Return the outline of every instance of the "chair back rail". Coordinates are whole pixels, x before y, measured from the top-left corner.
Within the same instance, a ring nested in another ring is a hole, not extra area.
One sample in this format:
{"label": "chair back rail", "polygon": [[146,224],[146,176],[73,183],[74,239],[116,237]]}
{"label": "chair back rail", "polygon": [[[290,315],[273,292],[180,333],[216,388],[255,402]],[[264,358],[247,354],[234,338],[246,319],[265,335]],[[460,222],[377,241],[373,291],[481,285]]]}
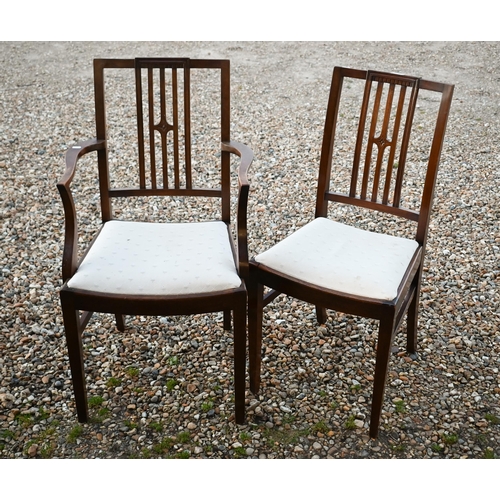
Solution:
{"label": "chair back rail", "polygon": [[97,139],[108,140],[106,109],[105,80],[107,70],[119,68],[132,70],[135,74],[135,97],[137,112],[137,153],[138,177],[136,186],[111,187],[108,150],[98,151],[98,158],[102,216],[104,222],[112,219],[112,199],[135,196],[183,196],[221,198],[222,218],[225,222],[230,222],[230,153],[222,150],[220,156],[220,185],[216,187],[195,186],[193,179],[191,93],[191,73],[193,69],[211,69],[220,70],[220,143],[230,142],[230,66],[228,60],[194,60],[186,58],[139,58],[135,59],[95,59],[94,70]]}
{"label": "chair back rail", "polygon": [[[425,241],[434,187],[448,113],[454,86],[429,81],[419,78],[373,71],[365,71],[336,67],[333,74],[324,132],[317,192],[316,217],[326,217],[328,212],[328,202],[333,201],[387,213],[417,222],[416,240],[423,245]],[[402,192],[407,168],[408,152],[418,95],[423,90],[441,94],[436,126],[431,144],[427,172],[422,191],[419,208],[414,209],[402,205]],[[360,109],[348,192],[331,190],[331,171],[342,92],[345,81],[350,79],[365,81],[364,93]]]}

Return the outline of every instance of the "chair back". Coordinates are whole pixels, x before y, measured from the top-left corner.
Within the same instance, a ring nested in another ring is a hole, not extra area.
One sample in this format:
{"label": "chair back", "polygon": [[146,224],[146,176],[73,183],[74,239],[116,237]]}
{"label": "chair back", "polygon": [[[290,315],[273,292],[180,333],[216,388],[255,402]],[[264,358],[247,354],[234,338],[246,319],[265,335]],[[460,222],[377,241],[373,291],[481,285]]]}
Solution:
{"label": "chair back", "polygon": [[[107,149],[98,152],[99,178],[103,222],[113,219],[113,206],[118,199],[141,197],[182,197],[182,204],[186,198],[216,199],[219,205],[215,211],[224,222],[230,223],[230,153],[221,149],[221,143],[230,141],[230,66],[228,60],[208,60],[181,58],[138,58],[134,59],[95,59],[94,70],[97,139],[107,140]],[[160,211],[165,211],[165,205],[161,205]]]}
{"label": "chair back", "polygon": [[[372,71],[365,71],[336,67],[333,74],[327,112],[321,156],[316,207],[316,217],[326,217],[328,213],[328,202],[333,201],[390,214],[417,222],[416,240],[421,244],[425,243],[437,172],[454,86],[403,75]],[[416,116],[420,124],[415,131]]]}

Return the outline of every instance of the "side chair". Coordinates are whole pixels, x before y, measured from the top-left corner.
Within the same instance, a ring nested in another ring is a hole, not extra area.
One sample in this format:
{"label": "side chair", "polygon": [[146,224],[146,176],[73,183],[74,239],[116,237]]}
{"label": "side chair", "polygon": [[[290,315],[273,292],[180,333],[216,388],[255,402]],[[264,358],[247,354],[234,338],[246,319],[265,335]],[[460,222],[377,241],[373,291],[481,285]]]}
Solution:
{"label": "side chair", "polygon": [[[60,297],[78,420],[85,423],[89,419],[82,342],[83,331],[94,312],[114,314],[119,332],[126,331],[125,315],[164,316],[223,312],[224,329],[230,330],[232,316],[234,340],[234,371],[235,421],[240,424],[245,420],[246,339],[246,313],[247,295],[245,283],[248,273],[247,229],[248,170],[253,158],[251,149],[230,139],[230,64],[229,60],[174,58],[139,58],[135,59],[94,59],[94,77],[96,137],[72,146],[66,152],[66,170],[57,185],[64,208],[65,232]],[[95,151],[97,155],[96,198],[100,206],[100,228],[91,227],[88,220],[77,220],[77,212],[72,183],[81,157]],[[84,251],[78,248],[79,235],[95,231],[95,237]],[[190,210],[190,200],[198,200],[198,209]],[[183,206],[184,221],[174,209]],[[116,94],[107,91],[115,84],[119,90]],[[236,227],[232,227],[231,215],[235,211]],[[232,153],[241,158],[233,162]]]}
{"label": "side chair", "polygon": [[[438,168],[454,86],[404,75],[335,67],[330,88],[319,168],[315,218],[272,247],[250,260],[250,277],[247,284],[249,297],[249,349],[250,389],[255,395],[260,391],[263,335],[263,308],[282,293],[315,305],[318,322],[322,324],[327,320],[326,308],[379,321],[369,435],[377,438],[392,342],[397,331],[406,317],[408,353],[415,353],[417,346],[417,325],[420,290],[429,224]],[[423,129],[411,130],[417,114],[425,117]],[[367,213],[377,217],[378,222],[362,226]],[[365,215],[348,218],[352,211],[359,211]],[[423,134],[427,141],[418,139]]]}

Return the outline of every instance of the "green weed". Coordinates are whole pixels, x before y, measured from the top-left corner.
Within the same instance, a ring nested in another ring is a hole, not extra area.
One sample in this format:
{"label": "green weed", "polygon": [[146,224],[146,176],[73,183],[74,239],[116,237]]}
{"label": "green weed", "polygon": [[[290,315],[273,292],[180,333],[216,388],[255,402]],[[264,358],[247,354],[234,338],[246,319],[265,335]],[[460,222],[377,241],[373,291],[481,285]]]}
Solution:
{"label": "green weed", "polygon": [[67,440],[67,442],[71,443],[75,443],[78,438],[83,434],[83,428],[81,425],[77,425],[72,428],[72,429],[68,435]]}
{"label": "green weed", "polygon": [[140,371],[138,368],[134,367],[128,367],[126,370],[127,375],[132,378],[137,378],[139,375]]}
{"label": "green weed", "polygon": [[247,455],[246,451],[244,447],[238,447],[234,449],[234,452],[236,456],[241,456],[239,457],[247,456]]}
{"label": "green weed", "polygon": [[0,431],[0,439],[12,439],[15,435],[13,431],[6,429]]}
{"label": "green weed", "polygon": [[239,439],[244,442],[252,440],[251,439],[251,435],[249,433],[245,432],[241,432],[239,436]]}
{"label": "green weed", "polygon": [[180,443],[184,444],[188,443],[191,439],[191,436],[189,432],[187,431],[182,431],[184,432],[180,432],[177,436],[177,441]]}
{"label": "green weed", "polygon": [[315,434],[320,433],[325,434],[330,430],[326,424],[322,421],[319,421],[312,426],[311,431]]}
{"label": "green weed", "polygon": [[160,455],[164,453],[172,448],[174,444],[174,440],[171,438],[165,437],[160,443],[156,444],[153,446],[153,450],[155,453]]}
{"label": "green weed", "polygon": [[500,418],[493,414],[488,413],[485,415],[485,419],[489,422],[495,425],[496,425],[500,424]]}
{"label": "green weed", "polygon": [[25,428],[31,427],[33,424],[33,419],[31,415],[25,414],[19,414],[15,416],[15,420],[19,423],[18,424]]}
{"label": "green weed", "polygon": [[437,443],[432,443],[431,446],[431,450],[436,453],[442,453],[443,451],[443,447]]}
{"label": "green weed", "polygon": [[163,426],[161,423],[157,422],[150,422],[149,424],[149,428],[150,428],[156,431],[156,432],[160,432],[163,430]]}
{"label": "green weed", "polygon": [[205,413],[211,410],[214,406],[214,402],[211,400],[207,400],[201,404],[201,411]]}
{"label": "green weed", "polygon": [[166,383],[166,388],[168,392],[172,392],[174,389],[179,383],[176,379],[168,379]]}
{"label": "green weed", "polygon": [[401,444],[393,445],[392,448],[395,452],[404,452],[406,449],[406,445],[403,443],[399,443]]}
{"label": "green weed", "polygon": [[93,396],[88,399],[88,404],[89,408],[96,408],[100,406],[101,406],[104,401],[104,398],[100,396]]}
{"label": "green weed", "polygon": [[406,405],[404,401],[402,400],[398,400],[394,403],[395,405],[395,409],[397,413],[406,413]]}
{"label": "green weed", "polygon": [[134,422],[132,422],[127,420],[123,422],[123,425],[131,430],[137,428],[138,426],[138,424]]}
{"label": "green weed", "polygon": [[356,424],[354,423],[355,417],[354,415],[350,415],[346,421],[344,425],[346,429],[351,430],[355,429],[356,428]]}
{"label": "green weed", "polygon": [[177,366],[179,364],[179,360],[178,356],[175,355],[168,358],[168,364],[171,366]]}
{"label": "green weed", "polygon": [[458,436],[455,434],[445,434],[447,435],[443,435],[442,438],[443,442],[447,445],[451,445],[455,444],[458,440]]}
{"label": "green weed", "polygon": [[310,428],[304,429],[292,429],[288,430],[284,429],[268,429],[266,428],[263,432],[263,434],[269,447],[274,448],[280,444],[286,445],[293,444],[297,443],[300,437],[307,436],[310,432]]}
{"label": "green weed", "polygon": [[115,377],[110,377],[106,383],[106,386],[110,388],[114,388],[120,386],[122,382],[121,379],[119,379]]}

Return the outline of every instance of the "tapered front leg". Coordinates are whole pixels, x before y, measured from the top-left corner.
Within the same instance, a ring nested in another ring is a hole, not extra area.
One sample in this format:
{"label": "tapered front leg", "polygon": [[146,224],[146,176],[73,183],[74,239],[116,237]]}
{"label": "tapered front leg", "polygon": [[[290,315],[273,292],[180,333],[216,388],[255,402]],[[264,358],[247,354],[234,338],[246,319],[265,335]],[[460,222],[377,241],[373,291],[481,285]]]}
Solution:
{"label": "tapered front leg", "polygon": [[61,302],[65,332],[71,371],[78,418],[79,422],[87,422],[89,417],[84,370],[83,349],[79,327],[80,322],[79,311],[75,309],[73,301],[68,293],[61,292]]}
{"label": "tapered front leg", "polygon": [[420,270],[414,278],[415,288],[414,294],[410,303],[407,314],[407,351],[412,354],[416,353],[417,349],[417,341],[418,319],[418,312],[420,297],[420,292],[421,274]]}
{"label": "tapered front leg", "polygon": [[262,336],[263,304],[263,285],[257,282],[251,277],[248,281],[247,285],[248,293],[248,316],[249,356],[250,389],[253,394],[258,394],[260,387]]}
{"label": "tapered front leg", "polygon": [[388,365],[394,331],[394,316],[380,320],[376,360],[371,414],[370,425],[370,429],[369,433],[371,438],[377,438],[378,435],[381,412],[384,396],[386,379],[387,377]]}
{"label": "tapered front leg", "polygon": [[240,305],[234,309],[233,315],[234,319],[234,374],[235,396],[235,420],[237,424],[244,424],[245,420],[245,390],[246,368],[246,297],[243,297]]}

